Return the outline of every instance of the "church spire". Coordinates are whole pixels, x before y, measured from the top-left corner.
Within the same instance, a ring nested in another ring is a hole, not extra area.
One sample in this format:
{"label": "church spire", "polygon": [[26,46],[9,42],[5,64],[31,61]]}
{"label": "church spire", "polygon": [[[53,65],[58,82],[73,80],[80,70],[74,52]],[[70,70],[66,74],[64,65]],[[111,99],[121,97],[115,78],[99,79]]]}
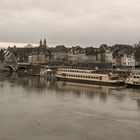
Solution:
{"label": "church spire", "polygon": [[42,40],[40,40],[40,46],[42,46]]}
{"label": "church spire", "polygon": [[47,47],[46,37],[44,40],[44,47]]}

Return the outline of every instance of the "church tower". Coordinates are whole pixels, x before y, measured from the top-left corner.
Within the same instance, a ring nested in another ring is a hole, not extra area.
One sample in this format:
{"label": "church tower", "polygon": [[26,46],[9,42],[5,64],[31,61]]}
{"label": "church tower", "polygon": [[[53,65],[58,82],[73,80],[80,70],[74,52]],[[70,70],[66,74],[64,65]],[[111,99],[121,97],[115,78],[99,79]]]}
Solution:
{"label": "church tower", "polygon": [[44,40],[44,47],[47,47],[46,37]]}
{"label": "church tower", "polygon": [[42,40],[40,38],[39,46],[42,46]]}
{"label": "church tower", "polygon": [[42,40],[40,40],[40,45],[38,46],[42,46]]}

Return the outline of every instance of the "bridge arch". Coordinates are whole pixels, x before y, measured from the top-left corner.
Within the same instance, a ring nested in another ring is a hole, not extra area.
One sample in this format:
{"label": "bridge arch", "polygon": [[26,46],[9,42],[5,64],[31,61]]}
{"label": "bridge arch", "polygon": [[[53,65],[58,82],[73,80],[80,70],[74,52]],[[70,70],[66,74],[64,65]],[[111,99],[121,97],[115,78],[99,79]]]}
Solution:
{"label": "bridge arch", "polygon": [[10,65],[5,65],[4,68],[7,68],[11,71],[15,72],[16,70],[14,66]]}

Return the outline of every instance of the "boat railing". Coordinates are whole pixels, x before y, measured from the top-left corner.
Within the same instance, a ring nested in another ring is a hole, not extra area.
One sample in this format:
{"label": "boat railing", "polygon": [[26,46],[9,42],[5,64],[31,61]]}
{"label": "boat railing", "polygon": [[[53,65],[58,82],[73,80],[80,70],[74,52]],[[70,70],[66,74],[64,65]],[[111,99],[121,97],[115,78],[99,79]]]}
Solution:
{"label": "boat railing", "polygon": [[114,74],[110,73],[108,75],[110,80],[119,80],[120,78],[118,74]]}

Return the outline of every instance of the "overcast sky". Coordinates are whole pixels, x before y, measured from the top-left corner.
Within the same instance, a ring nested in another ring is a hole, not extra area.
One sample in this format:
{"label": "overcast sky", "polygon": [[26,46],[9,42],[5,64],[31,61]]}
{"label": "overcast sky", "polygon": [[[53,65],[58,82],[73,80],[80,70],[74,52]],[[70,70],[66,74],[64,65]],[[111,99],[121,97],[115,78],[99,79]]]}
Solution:
{"label": "overcast sky", "polygon": [[17,42],[36,43],[42,38],[47,37],[48,43],[51,44],[62,44],[70,46],[73,45],[90,46],[94,46],[98,47],[100,44],[105,43],[110,45],[118,43],[125,44],[132,44],[138,42],[140,39],[140,0],[0,0],[0,42]]}

